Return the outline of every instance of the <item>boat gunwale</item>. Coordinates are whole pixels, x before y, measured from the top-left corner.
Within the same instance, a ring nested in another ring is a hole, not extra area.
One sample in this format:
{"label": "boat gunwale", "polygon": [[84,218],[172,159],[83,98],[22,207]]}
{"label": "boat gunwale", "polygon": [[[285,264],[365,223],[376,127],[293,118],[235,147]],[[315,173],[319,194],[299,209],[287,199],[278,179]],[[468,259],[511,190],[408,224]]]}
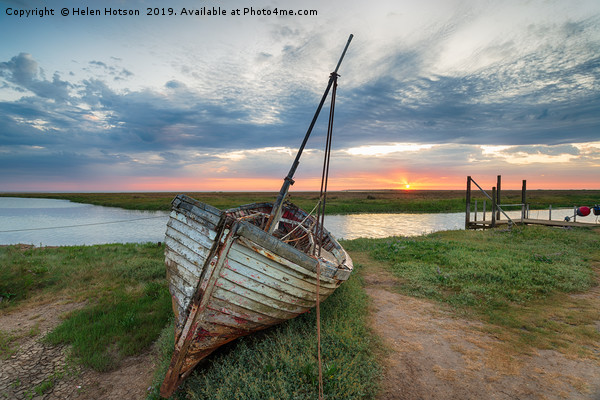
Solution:
{"label": "boat gunwale", "polygon": [[[287,260],[291,263],[312,273],[316,273],[317,269],[317,264],[321,263],[321,279],[326,278],[340,280],[347,280],[352,270],[352,266],[351,262],[347,264],[349,257],[340,260],[337,256],[339,265],[336,265],[327,260],[320,258],[314,258],[265,232],[256,226],[244,221],[238,221],[239,226],[237,234],[259,245],[264,249],[273,254],[279,257]],[[335,244],[339,245],[336,240]],[[346,251],[342,252],[347,255]]]}
{"label": "boat gunwale", "polygon": [[[330,248],[329,252],[336,258],[337,264],[323,258],[317,259],[269,234],[251,223],[232,216],[237,212],[263,208],[272,208],[273,204],[268,202],[251,203],[228,209],[223,211],[215,207],[192,198],[184,194],[176,195],[172,203],[174,212],[183,212],[186,216],[190,214],[195,221],[201,223],[197,218],[201,218],[214,225],[216,220],[224,217],[231,220],[231,225],[239,224],[238,235],[243,236],[280,257],[284,258],[312,273],[316,273],[317,267],[317,262],[321,262],[321,272],[323,276],[331,279],[344,280],[348,279],[353,269],[352,261],[345,250],[327,229],[323,227],[323,233],[326,238]],[[292,213],[296,213],[303,217],[314,218],[298,207],[291,203],[287,203],[285,207]],[[299,224],[302,221],[293,221]],[[211,215],[206,217],[205,213]]]}

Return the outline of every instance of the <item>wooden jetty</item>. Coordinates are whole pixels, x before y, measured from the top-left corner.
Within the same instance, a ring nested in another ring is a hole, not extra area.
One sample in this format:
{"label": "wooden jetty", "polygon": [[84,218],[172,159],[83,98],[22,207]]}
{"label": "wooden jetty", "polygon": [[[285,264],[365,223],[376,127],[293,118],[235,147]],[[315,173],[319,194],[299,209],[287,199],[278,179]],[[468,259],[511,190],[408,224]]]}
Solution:
{"label": "wooden jetty", "polygon": [[[527,189],[526,180],[522,180],[521,203],[515,204],[501,204],[501,176],[497,175],[497,186],[493,187],[491,196],[470,176],[467,177],[466,196],[465,225],[465,229],[486,229],[501,226],[510,226],[514,224],[533,225],[540,225],[560,227],[589,227],[600,226],[598,223],[580,222],[576,220],[576,217],[572,220],[551,220],[551,206],[548,219],[535,219],[529,218],[529,206],[527,203]],[[478,219],[478,213],[477,200],[475,200],[475,209],[472,211],[472,198],[473,196],[472,185],[475,185],[484,196],[483,205],[482,219]],[[508,206],[517,207],[521,207],[521,214],[520,218],[510,218],[506,213],[503,208]],[[491,211],[487,212],[486,201],[491,202]],[[574,215],[576,216],[577,207],[574,207]]]}
{"label": "wooden jetty", "polygon": [[[589,227],[600,226],[599,224],[581,222],[538,219],[534,219],[527,218],[512,220],[512,222],[516,224],[533,225],[541,225],[561,227]],[[470,221],[468,229],[482,229],[510,225],[510,220],[497,220],[493,222],[490,218],[489,220],[482,220]]]}

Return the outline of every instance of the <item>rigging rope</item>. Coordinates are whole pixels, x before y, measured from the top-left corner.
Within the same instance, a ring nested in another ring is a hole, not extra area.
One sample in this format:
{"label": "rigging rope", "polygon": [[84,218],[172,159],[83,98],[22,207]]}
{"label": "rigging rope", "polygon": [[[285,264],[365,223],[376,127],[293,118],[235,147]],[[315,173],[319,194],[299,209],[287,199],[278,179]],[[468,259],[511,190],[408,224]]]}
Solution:
{"label": "rigging rope", "polygon": [[304,219],[300,222],[289,232],[284,236],[280,239],[283,241],[289,236],[297,229],[304,224],[304,223],[315,211],[319,205],[321,200],[319,198],[319,200],[312,210],[308,213]]}
{"label": "rigging rope", "polygon": [[[324,223],[324,218],[326,202],[327,188],[329,169],[331,151],[333,127],[333,123],[338,75],[336,72],[332,72],[331,77],[333,81],[329,119],[327,133],[324,156],[320,194],[318,206],[316,231],[317,237],[317,245],[314,250],[316,257],[320,257],[323,243]],[[319,384],[319,400],[324,400],[322,369],[321,344],[320,304],[320,277],[321,273],[320,266],[320,262],[317,263],[316,304],[317,344]]]}

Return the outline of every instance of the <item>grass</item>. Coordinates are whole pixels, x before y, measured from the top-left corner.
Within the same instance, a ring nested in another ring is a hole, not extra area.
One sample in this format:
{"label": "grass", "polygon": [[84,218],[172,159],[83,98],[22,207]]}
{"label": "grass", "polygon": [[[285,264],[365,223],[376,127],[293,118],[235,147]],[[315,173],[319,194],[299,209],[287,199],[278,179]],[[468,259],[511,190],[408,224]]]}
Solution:
{"label": "grass", "polygon": [[[342,242],[356,260],[374,260],[378,267],[389,269],[399,280],[398,290],[408,295],[432,299],[446,305],[460,316],[484,321],[482,329],[506,344],[507,352],[529,352],[533,349],[554,349],[578,357],[598,358],[600,335],[595,325],[600,318],[600,300],[587,292],[597,284],[600,261],[597,229],[561,229],[531,226],[502,230],[440,232],[414,238],[360,239]],[[153,244],[111,245],[26,249],[15,246],[1,247],[0,291],[3,297],[0,312],[57,301],[87,301],[84,308],[73,312],[45,339],[55,343],[71,343],[75,360],[101,371],[114,369],[123,357],[143,351],[157,338],[161,355],[150,397],[155,400],[173,349],[173,326],[164,273],[163,247]],[[302,399],[317,398],[317,382],[315,312],[311,311],[283,324],[232,342],[208,357],[175,394],[175,399],[275,399],[279,398]],[[322,304],[324,390],[327,399],[367,399],[376,397],[381,369],[376,356],[384,350],[368,328],[368,298],[363,288],[362,265],[358,262],[353,276]],[[0,331],[0,354],[4,357],[14,351],[15,339],[10,333]],[[54,382],[47,381],[34,392],[44,393]]]}
{"label": "grass", "polygon": [[47,335],[46,340],[53,344],[68,343],[72,345],[72,355],[84,365],[99,371],[108,371],[114,369],[118,364],[121,358],[138,354],[151,345],[158,336],[170,312],[170,297],[164,286],[156,283],[150,283],[145,285],[141,293],[120,291],[116,291],[112,296],[108,296],[92,306],[73,312],[66,321]]}
{"label": "grass", "polygon": [[[72,313],[56,328],[46,336],[45,340],[55,344],[62,343],[72,344],[72,355],[80,363],[100,371],[105,371],[115,368],[123,357],[139,353],[155,341],[171,314],[170,299],[165,280],[162,245],[149,244],[125,244],[28,249],[24,250],[16,246],[1,247],[0,254],[4,264],[1,270],[0,288],[8,300],[0,302],[0,310],[17,308],[22,305],[39,306],[58,299],[77,302],[85,301],[87,306]],[[1,342],[4,353],[10,352],[12,339],[3,333]]]}
{"label": "grass", "polygon": [[600,334],[594,324],[600,317],[597,296],[573,296],[569,294],[582,293],[597,285],[600,254],[598,247],[598,230],[578,229],[570,230],[531,226],[503,230],[473,231],[447,231],[414,238],[362,239],[346,242],[346,248],[351,251],[366,253],[375,260],[383,262],[401,282],[398,290],[409,295],[432,299],[449,305],[460,315],[483,320],[490,332],[525,351],[535,348],[567,349],[574,353],[596,356],[593,344],[600,340]]}
{"label": "grass", "polygon": [[[72,312],[44,339],[50,342],[71,344],[71,356],[74,361],[99,371],[115,369],[123,357],[143,352],[157,338],[162,354],[151,398],[156,398],[173,350],[173,324],[168,322],[172,314],[165,279],[163,248],[149,243],[24,249],[16,245],[0,248],[3,263],[1,284],[10,299],[2,302],[0,312],[40,305],[54,301],[86,301],[85,307]],[[180,398],[254,398],[258,399],[281,398],[313,399],[318,394],[317,379],[315,313],[312,311],[281,325],[236,341],[219,350],[187,380],[176,396]],[[367,327],[368,299],[358,272],[322,304],[322,329],[325,393],[329,399],[373,398],[376,393],[380,368],[376,359],[379,344]],[[14,338],[2,332],[0,347],[5,355],[14,351]],[[30,394],[43,394],[55,384],[59,376],[30,389]]]}
{"label": "grass", "polygon": [[114,244],[110,245],[25,248],[18,246],[10,246],[0,247],[0,256],[3,261],[3,267],[0,271],[0,291],[5,300],[0,303],[0,308],[14,307],[24,301],[34,297],[39,301],[67,297],[78,301],[102,297],[120,287],[130,286],[137,287],[148,282],[163,282],[165,275],[163,256],[164,249],[154,243],[144,244]]}
{"label": "grass", "polygon": [[[217,400],[234,399],[313,399],[318,397],[318,375],[316,349],[315,312],[311,311],[276,327],[238,340],[218,350],[206,359],[201,368],[197,368],[173,397],[179,399],[213,399]],[[373,398],[377,390],[377,384],[380,371],[376,358],[379,344],[370,331],[367,324],[368,298],[362,287],[362,282],[359,273],[346,282],[322,304],[322,344],[324,391],[326,399],[358,399]],[[157,374],[150,399],[158,399],[157,392],[165,373],[173,348],[172,326],[168,326],[162,336],[162,363]]]}
{"label": "grass", "polygon": [[40,334],[40,327],[38,322],[26,332],[7,331],[0,329],[0,360],[5,360],[9,358],[18,351],[18,347],[16,342],[24,337],[34,337]]}
{"label": "grass", "polygon": [[0,330],[0,360],[5,360],[9,358],[16,352],[16,348],[14,343],[19,337],[13,333],[4,331],[5,330]]}
{"label": "grass", "polygon": [[[380,191],[347,191],[329,192],[327,200],[327,214],[368,213],[422,213],[465,212],[465,190],[382,190]],[[91,204],[142,210],[170,210],[170,202],[177,193],[157,192],[153,193],[0,193],[0,196],[35,197],[62,199]],[[549,204],[555,207],[572,207],[576,205],[593,205],[600,200],[600,190],[529,190],[527,194],[531,209],[547,209]],[[274,192],[193,192],[187,194],[201,201],[222,209],[232,208],[244,204],[259,202],[273,202],[278,194]],[[291,191],[290,200],[300,207],[308,211],[312,209],[318,199],[318,192],[297,192]],[[502,204],[521,203],[521,192],[516,190],[502,190]],[[477,191],[473,191],[473,208],[475,198],[480,198],[480,205],[483,198]],[[488,200],[488,207],[492,206]]]}

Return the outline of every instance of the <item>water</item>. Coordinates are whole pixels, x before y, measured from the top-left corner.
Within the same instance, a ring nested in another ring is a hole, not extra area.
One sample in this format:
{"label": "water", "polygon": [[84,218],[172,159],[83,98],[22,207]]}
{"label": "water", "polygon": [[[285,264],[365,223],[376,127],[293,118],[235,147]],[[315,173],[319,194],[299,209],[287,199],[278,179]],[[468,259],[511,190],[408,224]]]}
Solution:
{"label": "water", "polygon": [[[163,242],[169,212],[137,211],[75,203],[65,200],[0,197],[0,244],[32,244],[36,246],[85,245],[112,243],[143,242]],[[368,214],[334,215],[325,217],[325,227],[338,238],[351,239],[361,237],[378,238],[392,236],[415,236],[442,230],[464,229],[464,213],[416,214]],[[558,209],[552,211],[552,220],[563,220],[565,216],[573,216],[573,209]],[[548,210],[530,211],[530,218],[548,219]],[[585,218],[577,217],[578,221],[595,223],[595,216],[591,215]],[[520,219],[521,211],[510,211],[507,215],[516,220]],[[481,211],[477,214],[479,219],[483,217]],[[491,218],[488,210],[487,218]]]}
{"label": "water", "polygon": [[449,230],[464,229],[465,221],[465,213],[459,213],[413,214],[404,213],[392,213],[388,214],[363,214],[337,215],[325,216],[325,221],[324,226],[338,238],[351,239],[362,237],[379,238],[393,236],[416,236],[442,230]]}
{"label": "water", "polygon": [[[363,237],[379,238],[393,236],[416,236],[439,231],[464,229],[465,219],[465,212],[457,213],[409,214],[361,214],[325,216],[325,227],[333,233],[337,238],[352,239]],[[574,212],[573,208],[552,209],[551,219],[561,221],[568,216],[572,219]],[[530,210],[529,219],[549,219],[549,210]],[[599,220],[592,214],[586,217],[577,217],[577,222],[595,223]],[[518,222],[521,218],[521,209],[517,211],[506,211],[506,213],[513,221]],[[477,216],[479,220],[483,219],[483,214],[480,209]],[[489,210],[486,214],[487,219],[491,221],[491,213]],[[505,214],[501,214],[501,219],[506,220]],[[471,221],[474,217],[474,213],[471,213]]]}
{"label": "water", "polygon": [[32,244],[36,246],[85,245],[113,243],[142,242],[156,242],[163,241],[168,217],[168,212],[138,211],[76,203],[65,200],[0,197],[0,244]]}

